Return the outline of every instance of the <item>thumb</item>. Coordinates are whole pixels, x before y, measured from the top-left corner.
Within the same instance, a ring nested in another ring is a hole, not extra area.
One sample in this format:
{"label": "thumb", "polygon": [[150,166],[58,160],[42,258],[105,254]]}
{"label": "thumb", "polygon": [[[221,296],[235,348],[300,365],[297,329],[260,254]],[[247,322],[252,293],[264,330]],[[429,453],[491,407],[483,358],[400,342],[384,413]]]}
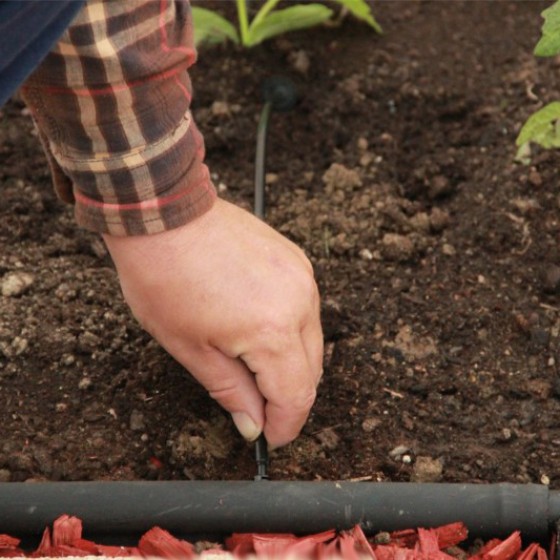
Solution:
{"label": "thumb", "polygon": [[227,411],[231,413],[233,421],[241,435],[248,441],[253,441],[257,439],[263,430],[265,417],[265,401],[257,386],[254,375],[240,359],[231,358],[213,348],[194,355],[190,354],[185,360],[178,359],[219,404]]}
{"label": "thumb", "polygon": [[259,427],[249,414],[245,412],[232,412],[231,414],[233,422],[240,433],[247,441],[252,442],[256,440],[260,435],[262,431],[262,427]]}

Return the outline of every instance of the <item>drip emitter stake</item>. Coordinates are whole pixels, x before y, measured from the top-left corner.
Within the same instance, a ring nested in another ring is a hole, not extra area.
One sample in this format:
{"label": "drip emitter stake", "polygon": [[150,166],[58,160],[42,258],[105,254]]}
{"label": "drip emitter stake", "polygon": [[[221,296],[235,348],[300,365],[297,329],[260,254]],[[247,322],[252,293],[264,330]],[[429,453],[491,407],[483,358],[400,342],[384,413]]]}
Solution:
{"label": "drip emitter stake", "polygon": [[268,445],[266,439],[262,433],[257,440],[255,444],[255,455],[257,466],[257,473],[253,480],[268,480],[269,478],[267,470],[268,468]]}

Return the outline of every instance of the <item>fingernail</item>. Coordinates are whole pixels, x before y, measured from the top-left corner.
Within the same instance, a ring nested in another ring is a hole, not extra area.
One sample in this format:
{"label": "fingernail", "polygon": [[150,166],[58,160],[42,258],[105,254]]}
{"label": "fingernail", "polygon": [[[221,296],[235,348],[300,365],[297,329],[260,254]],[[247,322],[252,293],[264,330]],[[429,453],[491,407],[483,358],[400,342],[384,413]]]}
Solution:
{"label": "fingernail", "polygon": [[237,428],[240,433],[246,440],[251,442],[256,440],[259,436],[262,430],[258,427],[248,414],[241,412],[233,412],[232,417],[233,421]]}

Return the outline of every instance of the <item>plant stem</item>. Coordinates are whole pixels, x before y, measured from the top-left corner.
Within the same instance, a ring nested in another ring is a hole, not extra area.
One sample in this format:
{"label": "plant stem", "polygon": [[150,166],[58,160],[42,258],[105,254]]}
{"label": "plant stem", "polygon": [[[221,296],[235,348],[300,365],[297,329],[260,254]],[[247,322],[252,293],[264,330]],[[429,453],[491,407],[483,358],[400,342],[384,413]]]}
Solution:
{"label": "plant stem", "polygon": [[246,0],[236,0],[237,10],[238,17],[241,37],[241,41],[242,45],[246,47],[250,46],[249,35],[249,24],[248,20]]}
{"label": "plant stem", "polygon": [[252,28],[257,26],[263,21],[270,11],[272,11],[275,7],[278,4],[279,0],[267,0],[258,12],[252,22],[250,27]]}

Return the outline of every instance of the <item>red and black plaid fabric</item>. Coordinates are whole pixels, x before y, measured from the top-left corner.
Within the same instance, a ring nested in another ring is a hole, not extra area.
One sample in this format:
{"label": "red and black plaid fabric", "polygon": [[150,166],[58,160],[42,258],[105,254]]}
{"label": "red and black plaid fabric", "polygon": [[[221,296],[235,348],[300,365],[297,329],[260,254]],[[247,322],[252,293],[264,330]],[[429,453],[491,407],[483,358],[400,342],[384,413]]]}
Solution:
{"label": "red and black plaid fabric", "polygon": [[89,229],[114,235],[138,235],[161,232],[184,224],[208,210],[216,197],[204,159],[204,142],[190,114],[191,86],[187,70],[196,60],[189,0],[89,0],[48,56],[27,81],[22,92],[36,122],[49,159],[57,192],[63,199],[74,203],[78,223]]}

